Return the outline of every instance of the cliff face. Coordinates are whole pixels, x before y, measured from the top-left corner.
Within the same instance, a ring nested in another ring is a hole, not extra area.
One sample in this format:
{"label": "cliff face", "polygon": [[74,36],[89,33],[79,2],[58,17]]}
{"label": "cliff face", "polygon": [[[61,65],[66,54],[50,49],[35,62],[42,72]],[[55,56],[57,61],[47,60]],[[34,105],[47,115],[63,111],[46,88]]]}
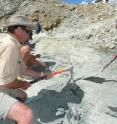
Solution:
{"label": "cliff face", "polygon": [[116,47],[117,35],[117,31],[115,28],[116,21],[115,21],[117,13],[117,7],[113,5],[109,4],[106,4],[101,3],[97,4],[81,5],[75,7],[75,9],[71,11],[72,13],[70,17],[65,19],[61,26],[53,30],[52,35],[60,38],[67,38],[76,40],[81,43],[92,48],[96,49],[100,51],[106,51],[104,52],[111,50],[116,50],[117,46]]}
{"label": "cliff face", "polygon": [[77,15],[82,14],[89,18],[92,24],[93,23],[104,20],[114,18],[112,17],[116,16],[117,11],[115,6],[114,5],[104,4],[103,3],[99,4],[80,5],[76,5],[78,6],[67,4],[59,3],[57,3],[61,1],[53,0],[48,0],[50,1],[44,0],[26,0],[28,1],[20,0],[16,1],[14,0],[10,1],[5,1],[1,0],[0,3],[0,10],[1,8],[0,15],[0,23],[7,23],[7,19],[13,14],[24,14],[30,17],[32,21],[39,19],[40,22],[44,30],[50,30],[57,27],[61,25],[64,19],[68,18],[75,13],[77,13]]}
{"label": "cliff face", "polygon": [[[3,25],[7,22],[10,16],[14,14],[22,14],[27,15],[34,23],[38,18],[42,28],[42,29],[47,31],[51,30],[55,30],[55,32],[53,32],[53,35],[61,35],[65,37],[66,36],[72,39],[76,39],[81,41],[94,48],[103,51],[107,51],[105,50],[116,48],[116,39],[117,39],[116,35],[116,31],[114,28],[115,24],[115,20],[117,13],[117,9],[116,5],[114,5],[103,3],[92,4],[84,5],[74,5],[58,3],[57,1],[53,0],[48,1],[44,0],[29,0],[25,1],[21,0],[17,2],[15,1],[11,1],[3,2],[5,1],[0,1],[1,9],[2,9],[0,15],[0,24]],[[58,33],[62,31],[62,34]],[[82,33],[77,33],[80,32]]]}

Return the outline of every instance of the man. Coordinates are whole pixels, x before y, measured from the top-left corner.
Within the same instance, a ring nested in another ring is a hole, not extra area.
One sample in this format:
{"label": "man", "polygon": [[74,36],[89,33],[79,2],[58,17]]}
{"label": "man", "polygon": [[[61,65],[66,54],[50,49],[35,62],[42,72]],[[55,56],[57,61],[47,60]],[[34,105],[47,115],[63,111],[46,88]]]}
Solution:
{"label": "man", "polygon": [[[38,58],[40,57],[40,54],[32,55],[31,53],[31,49],[29,41],[28,41],[24,44],[22,44],[21,51],[22,56],[25,63],[27,67],[32,67],[34,65],[38,65],[44,67],[48,66],[43,62],[37,59]],[[32,32],[30,32],[30,42],[32,39]]]}
{"label": "man", "polygon": [[31,86],[29,82],[25,81],[18,80],[17,78],[20,74],[24,74],[35,77],[44,77],[46,74],[33,71],[27,68],[26,67],[21,56],[20,43],[21,41],[25,43],[25,42],[29,40],[30,36],[29,35],[30,31],[33,29],[33,25],[32,25],[27,17],[19,15],[11,17],[8,27],[8,34],[6,34],[6,36],[0,39],[0,118],[3,119],[9,119],[14,121],[18,124],[33,124],[33,113],[31,109],[25,104],[21,102],[14,98],[18,97],[24,101],[25,100],[27,96],[25,92],[22,90],[25,90],[29,88]]}

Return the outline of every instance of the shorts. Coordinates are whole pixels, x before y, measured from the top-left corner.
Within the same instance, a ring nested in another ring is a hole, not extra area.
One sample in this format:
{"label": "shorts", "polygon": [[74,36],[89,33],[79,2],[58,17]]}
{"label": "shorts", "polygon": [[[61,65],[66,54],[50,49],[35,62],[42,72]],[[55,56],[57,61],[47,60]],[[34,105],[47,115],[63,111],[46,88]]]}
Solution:
{"label": "shorts", "polygon": [[9,89],[11,90],[7,89],[0,89],[0,119],[4,119],[4,121],[9,111],[16,102],[17,102],[19,101],[15,99],[15,93],[18,91],[14,90]]}

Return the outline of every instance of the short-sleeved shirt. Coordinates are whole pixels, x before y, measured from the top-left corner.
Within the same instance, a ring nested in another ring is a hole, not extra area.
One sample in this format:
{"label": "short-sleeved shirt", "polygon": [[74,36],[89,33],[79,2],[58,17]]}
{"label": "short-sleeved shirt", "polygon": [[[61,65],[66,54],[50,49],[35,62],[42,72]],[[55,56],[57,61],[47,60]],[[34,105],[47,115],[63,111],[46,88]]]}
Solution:
{"label": "short-sleeved shirt", "polygon": [[14,36],[10,34],[5,34],[7,35],[2,38],[0,38],[0,85],[4,85],[10,83],[16,79],[20,74],[24,74],[23,73],[26,68],[25,64],[24,64],[21,54],[20,46],[21,47],[18,41]]}

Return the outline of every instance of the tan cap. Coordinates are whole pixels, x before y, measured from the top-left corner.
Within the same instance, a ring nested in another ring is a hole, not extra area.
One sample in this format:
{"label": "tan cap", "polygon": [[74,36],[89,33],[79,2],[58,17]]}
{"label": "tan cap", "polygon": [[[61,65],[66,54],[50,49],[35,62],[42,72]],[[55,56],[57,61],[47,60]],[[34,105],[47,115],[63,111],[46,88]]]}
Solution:
{"label": "tan cap", "polygon": [[17,15],[12,17],[11,18],[8,25],[6,26],[8,27],[18,25],[22,26],[26,26],[28,28],[32,30],[34,29],[34,26],[26,16],[21,15]]}

